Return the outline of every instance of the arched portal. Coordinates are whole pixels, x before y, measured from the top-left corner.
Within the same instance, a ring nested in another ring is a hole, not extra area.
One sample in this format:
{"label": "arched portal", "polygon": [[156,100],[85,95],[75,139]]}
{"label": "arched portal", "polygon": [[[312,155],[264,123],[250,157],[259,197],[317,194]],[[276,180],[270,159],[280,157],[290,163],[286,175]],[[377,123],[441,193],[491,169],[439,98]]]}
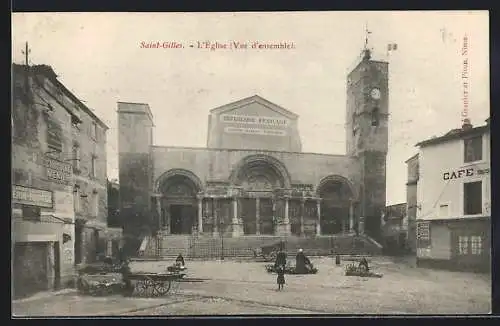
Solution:
{"label": "arched portal", "polygon": [[232,184],[243,188],[245,195],[239,199],[239,215],[243,221],[243,234],[274,234],[275,230],[275,222],[274,217],[284,215],[285,206],[279,200],[275,200],[273,196],[275,190],[281,188],[286,188],[290,186],[290,177],[284,165],[276,159],[272,157],[264,155],[253,155],[243,159],[237,166],[230,177]]}
{"label": "arched portal", "polygon": [[198,221],[197,217],[198,213],[197,195],[201,188],[201,184],[196,176],[188,171],[180,170],[178,171],[174,170],[168,172],[159,179],[157,183],[157,191],[161,196],[161,213],[160,220],[162,227],[172,234],[188,234],[192,233],[193,227],[197,225]]}
{"label": "arched portal", "polygon": [[250,155],[241,160],[231,174],[230,179],[233,184],[244,186],[249,185],[256,189],[262,188],[264,190],[276,188],[290,188],[290,175],[282,162],[271,156],[257,154],[259,155]]}
{"label": "arched portal", "polygon": [[352,214],[351,205],[354,199],[354,193],[348,180],[339,176],[328,176],[321,181],[317,188],[317,193],[321,200],[321,220],[320,225],[322,234],[335,234],[348,231],[350,214]]}

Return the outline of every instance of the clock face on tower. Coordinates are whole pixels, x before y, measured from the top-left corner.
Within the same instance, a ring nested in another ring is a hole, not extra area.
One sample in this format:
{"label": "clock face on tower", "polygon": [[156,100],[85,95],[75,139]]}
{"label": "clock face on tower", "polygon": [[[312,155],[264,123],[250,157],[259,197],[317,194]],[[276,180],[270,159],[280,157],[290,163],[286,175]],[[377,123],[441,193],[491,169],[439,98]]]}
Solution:
{"label": "clock face on tower", "polygon": [[372,98],[376,100],[380,99],[381,95],[381,93],[379,89],[378,88],[374,88],[372,89],[370,94]]}

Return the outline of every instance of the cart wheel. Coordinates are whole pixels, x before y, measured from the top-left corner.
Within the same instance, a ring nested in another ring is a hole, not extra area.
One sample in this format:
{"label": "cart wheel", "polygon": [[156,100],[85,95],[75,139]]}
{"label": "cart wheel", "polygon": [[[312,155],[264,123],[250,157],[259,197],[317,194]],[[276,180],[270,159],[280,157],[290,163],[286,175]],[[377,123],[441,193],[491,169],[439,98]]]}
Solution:
{"label": "cart wheel", "polygon": [[159,296],[162,296],[166,294],[170,291],[172,283],[172,281],[161,281],[163,282],[158,282],[156,288],[155,286],[156,292]]}
{"label": "cart wheel", "polygon": [[147,296],[150,289],[148,279],[143,279],[145,280],[139,280],[136,285],[136,287],[138,295],[143,296]]}

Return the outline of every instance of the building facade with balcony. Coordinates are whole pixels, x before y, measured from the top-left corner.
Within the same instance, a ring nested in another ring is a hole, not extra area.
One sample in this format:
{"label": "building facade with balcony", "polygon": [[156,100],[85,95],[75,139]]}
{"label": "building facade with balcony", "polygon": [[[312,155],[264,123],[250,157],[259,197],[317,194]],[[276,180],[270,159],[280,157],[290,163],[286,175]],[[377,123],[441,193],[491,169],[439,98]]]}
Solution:
{"label": "building facade with balcony", "polygon": [[13,283],[14,296],[21,297],[38,291],[55,289],[71,284],[74,279],[76,264],[94,261],[104,246],[103,238],[118,231],[107,229],[106,147],[106,136],[107,126],[71,92],[60,82],[51,67],[45,65],[31,66],[13,64],[12,149],[12,217]]}
{"label": "building facade with balcony", "polygon": [[461,270],[489,271],[491,254],[491,210],[490,145],[490,129],[489,122],[485,125],[474,127],[466,120],[461,129],[455,129],[440,137],[435,137],[417,144],[419,151],[418,157],[419,173],[417,188],[417,228],[416,232],[417,244],[417,266],[433,266]]}

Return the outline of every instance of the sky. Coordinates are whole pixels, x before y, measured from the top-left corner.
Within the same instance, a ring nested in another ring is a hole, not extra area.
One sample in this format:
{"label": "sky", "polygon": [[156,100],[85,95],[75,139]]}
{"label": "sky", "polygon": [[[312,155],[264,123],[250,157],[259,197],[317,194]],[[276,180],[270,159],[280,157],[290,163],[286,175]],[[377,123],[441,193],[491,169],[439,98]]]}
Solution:
{"label": "sky", "polygon": [[[389,61],[389,150],[387,160],[387,204],[406,202],[406,160],[418,152],[415,144],[434,135],[438,136],[462,125],[463,97],[462,75],[463,63],[462,47],[466,36],[468,51],[469,117],[473,125],[481,125],[489,115],[489,25],[487,11],[365,12],[343,12],[192,13],[14,13],[12,19],[12,56],[15,63],[23,63],[25,42],[30,43],[30,64],[47,64],[53,67],[61,82],[73,92],[108,125],[107,145],[108,179],[118,178],[117,131],[117,101],[148,103],[155,118],[154,141],[156,145],[206,147],[208,111],[216,107],[257,94],[299,115],[299,128],[304,152],[345,154],[346,75],[354,66],[364,45],[367,28],[370,32],[368,44],[377,60]],[[188,47],[197,42],[286,42],[294,44],[294,48],[286,50],[209,50]],[[140,48],[141,42],[181,42],[186,48],[152,49]],[[389,42],[398,44],[397,50],[386,53]]]}

